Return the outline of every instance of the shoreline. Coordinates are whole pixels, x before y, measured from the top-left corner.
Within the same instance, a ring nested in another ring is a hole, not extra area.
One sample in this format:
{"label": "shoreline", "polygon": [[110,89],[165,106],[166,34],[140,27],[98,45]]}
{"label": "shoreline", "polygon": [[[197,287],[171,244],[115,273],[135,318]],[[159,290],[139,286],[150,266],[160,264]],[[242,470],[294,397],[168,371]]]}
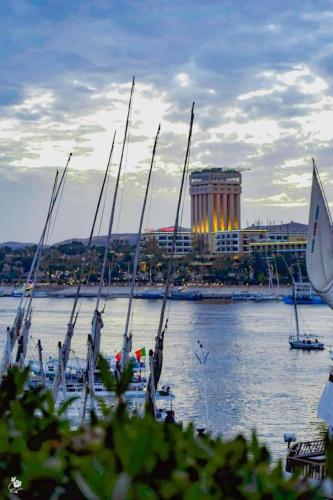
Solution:
{"label": "shoreline", "polygon": [[[203,300],[208,299],[219,300],[224,300],[233,299],[233,294],[241,295],[238,300],[247,299],[247,295],[253,294],[253,296],[264,300],[268,300],[269,296],[282,297],[287,294],[290,289],[290,286],[280,286],[278,293],[276,287],[271,288],[267,286],[253,285],[202,285],[195,284],[179,287],[174,287],[172,300]],[[41,286],[36,289],[36,298],[74,298],[76,291],[76,286],[51,285]],[[164,285],[156,285],[152,286],[140,286],[135,288],[134,297],[140,299],[161,299],[163,295]],[[109,298],[128,298],[130,295],[130,286],[126,285],[123,286],[115,285],[103,287],[102,296]],[[97,296],[98,286],[82,286],[80,296],[87,298],[94,298]],[[12,297],[12,290],[20,290],[20,287],[6,286],[1,287],[2,292],[1,297]]]}

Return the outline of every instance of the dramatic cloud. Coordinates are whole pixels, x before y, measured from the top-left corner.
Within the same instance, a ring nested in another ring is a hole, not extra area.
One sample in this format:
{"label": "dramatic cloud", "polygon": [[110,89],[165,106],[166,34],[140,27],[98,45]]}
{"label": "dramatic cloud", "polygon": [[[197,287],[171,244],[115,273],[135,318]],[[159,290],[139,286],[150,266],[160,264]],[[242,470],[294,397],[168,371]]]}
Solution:
{"label": "dramatic cloud", "polygon": [[[120,231],[136,231],[136,217],[141,205],[154,136],[159,122],[162,126],[157,158],[150,226],[172,224],[180,171],[184,158],[191,102],[196,100],[196,112],[191,154],[191,169],[225,165],[243,168],[243,225],[255,219],[285,220],[292,219],[306,220],[311,174],[311,157],[315,157],[328,190],[328,197],[333,200],[333,127],[333,55],[332,50],[333,6],[330,0],[297,2],[293,9],[286,0],[245,2],[175,0],[135,1],[84,0],[75,4],[55,1],[10,0],[0,6],[0,39],[2,58],[0,81],[0,169],[2,174],[0,208],[5,215],[0,223],[0,240],[37,240],[55,167],[63,166],[69,151],[73,151],[72,170],[63,196],[63,221],[54,232],[54,239],[87,235],[102,172],[105,167],[114,131],[118,130],[113,162],[113,174],[119,159],[131,78],[134,73],[137,81],[131,119],[130,140],[126,150],[121,213],[118,226]],[[184,215],[184,225],[190,224],[188,206]]]}

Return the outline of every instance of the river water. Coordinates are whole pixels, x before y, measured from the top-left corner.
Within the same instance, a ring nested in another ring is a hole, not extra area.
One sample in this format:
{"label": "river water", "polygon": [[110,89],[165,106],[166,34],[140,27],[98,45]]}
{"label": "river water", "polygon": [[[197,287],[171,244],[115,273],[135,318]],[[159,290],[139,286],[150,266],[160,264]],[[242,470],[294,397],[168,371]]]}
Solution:
{"label": "river water", "polygon": [[[200,365],[194,354],[198,349],[198,338],[209,353],[205,368],[210,430],[229,438],[241,432],[247,435],[255,428],[261,440],[269,446],[275,458],[285,454],[286,446],[283,442],[283,432],[296,432],[299,441],[317,438],[321,430],[321,424],[316,415],[316,407],[327,377],[330,364],[328,347],[333,344],[333,332],[332,327],[333,313],[326,305],[299,306],[301,330],[322,335],[327,349],[321,352],[305,352],[289,349],[288,336],[294,331],[293,308],[282,303],[222,302],[198,302],[172,301],[169,313],[169,327],[165,337],[165,354],[162,381],[171,383],[176,396],[175,405],[177,418],[186,422],[193,421],[197,427],[205,423],[205,407]],[[35,300],[31,332],[30,355],[36,357],[34,347],[39,337],[42,341],[45,356],[56,353],[57,341],[63,339],[72,303],[71,299],[42,298]],[[133,334],[133,350],[146,346],[146,351],[153,346],[159,317],[161,302],[157,300],[138,300],[135,303],[131,327]],[[102,352],[111,354],[120,351],[127,307],[127,299],[110,299],[105,306]],[[75,357],[84,358],[86,350],[86,339],[94,306],[94,299],[83,299],[72,345]],[[18,302],[16,298],[0,298],[0,319],[1,343],[3,343],[5,327],[12,322]]]}

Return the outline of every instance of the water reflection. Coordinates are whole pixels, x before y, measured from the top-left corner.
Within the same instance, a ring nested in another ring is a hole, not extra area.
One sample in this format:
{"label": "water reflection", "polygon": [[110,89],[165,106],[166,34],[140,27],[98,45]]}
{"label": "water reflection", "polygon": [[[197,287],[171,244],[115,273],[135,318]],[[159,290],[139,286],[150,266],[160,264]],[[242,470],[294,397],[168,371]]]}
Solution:
{"label": "water reflection", "polygon": [[[321,352],[306,352],[289,350],[288,340],[292,307],[279,303],[208,303],[179,301],[171,304],[169,326],[165,340],[165,362],[162,379],[171,383],[176,396],[175,405],[178,417],[185,422],[192,421],[201,426],[205,419],[204,399],[201,384],[200,366],[194,354],[198,338],[210,353],[206,366],[206,377],[211,431],[230,437],[240,432],[248,434],[255,428],[261,439],[269,445],[276,456],[284,454],[283,432],[294,431],[299,439],[306,439],[318,436],[320,428],[316,413],[316,406],[326,379],[329,364],[328,349]],[[42,340],[45,355],[56,353],[57,341],[64,336],[72,302],[67,299],[37,299],[33,310],[32,341],[29,348],[31,356],[38,337]],[[131,326],[134,337],[134,350],[143,346],[153,347],[161,303],[157,301],[136,300]],[[106,303],[102,344],[102,351],[112,353],[120,350],[127,306],[127,299],[113,299]],[[322,335],[327,347],[333,343],[333,333],[330,327],[333,312],[325,306],[300,306],[302,328],[306,323],[308,332]],[[78,322],[72,345],[77,357],[85,357],[86,341],[94,306],[94,299],[84,299],[82,303]],[[12,322],[18,299],[0,298],[0,324],[2,342],[4,337],[5,327]]]}

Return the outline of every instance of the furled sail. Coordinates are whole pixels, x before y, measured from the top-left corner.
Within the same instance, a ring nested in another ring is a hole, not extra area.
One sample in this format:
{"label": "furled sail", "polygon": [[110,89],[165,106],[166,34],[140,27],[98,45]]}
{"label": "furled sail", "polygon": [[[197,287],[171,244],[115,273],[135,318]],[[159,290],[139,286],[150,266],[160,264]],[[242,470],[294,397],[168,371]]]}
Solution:
{"label": "furled sail", "polygon": [[331,217],[325,196],[319,177],[315,163],[313,160],[313,174],[309,222],[307,239],[306,262],[308,277],[311,284],[316,293],[333,309],[333,230]]}
{"label": "furled sail", "polygon": [[326,384],[321,397],[318,405],[317,410],[318,417],[325,421],[333,428],[333,373],[329,374],[329,379]]}
{"label": "furled sail", "polygon": [[104,325],[102,318],[102,312],[101,312],[96,309],[93,316],[92,323],[91,334],[93,350],[93,360],[94,368],[95,368],[100,350],[101,336],[101,331]]}

